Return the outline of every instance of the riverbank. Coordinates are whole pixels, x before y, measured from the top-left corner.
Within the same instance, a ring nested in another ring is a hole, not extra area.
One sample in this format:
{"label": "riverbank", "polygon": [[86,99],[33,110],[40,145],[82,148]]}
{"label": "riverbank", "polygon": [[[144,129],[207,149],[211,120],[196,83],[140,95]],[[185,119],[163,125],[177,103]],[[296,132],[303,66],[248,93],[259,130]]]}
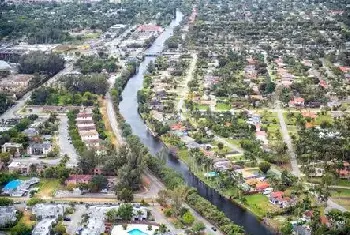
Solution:
{"label": "riverbank", "polygon": [[[220,195],[205,184],[191,173],[186,165],[176,160],[167,154],[164,154],[167,166],[174,170],[180,174],[188,186],[196,188],[199,195],[209,201],[213,205],[217,207],[229,220],[243,227],[248,234],[257,235],[268,235],[272,233],[256,219],[253,215]],[[149,149],[150,154],[154,155],[163,149],[164,145],[156,138],[151,135],[143,120],[138,113],[137,92],[142,88],[143,84],[144,74],[146,73],[149,62],[155,60],[156,57],[146,56],[143,62],[141,62],[138,73],[130,79],[122,93],[122,100],[119,104],[119,111],[123,118],[121,128],[122,130],[124,125],[127,131],[131,131],[134,135],[138,136],[140,141]],[[173,28],[177,26],[181,20],[181,17],[177,17],[176,21],[172,22],[171,26],[158,38],[156,40],[148,52],[155,54],[162,51],[164,42],[171,36]],[[165,180],[169,180],[167,177]]]}

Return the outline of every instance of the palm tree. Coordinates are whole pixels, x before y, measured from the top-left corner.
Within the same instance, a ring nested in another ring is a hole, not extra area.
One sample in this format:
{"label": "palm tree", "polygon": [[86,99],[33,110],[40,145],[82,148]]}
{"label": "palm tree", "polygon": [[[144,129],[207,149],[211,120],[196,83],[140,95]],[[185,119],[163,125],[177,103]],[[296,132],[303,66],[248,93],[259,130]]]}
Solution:
{"label": "palm tree", "polygon": [[159,230],[159,234],[163,234],[167,232],[167,230],[168,230],[166,225],[164,224],[160,224],[159,228],[158,232]]}

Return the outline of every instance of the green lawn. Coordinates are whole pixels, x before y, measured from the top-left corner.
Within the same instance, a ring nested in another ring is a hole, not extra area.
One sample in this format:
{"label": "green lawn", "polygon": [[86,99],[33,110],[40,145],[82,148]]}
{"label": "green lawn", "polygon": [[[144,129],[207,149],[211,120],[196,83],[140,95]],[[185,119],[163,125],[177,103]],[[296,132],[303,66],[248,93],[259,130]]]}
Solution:
{"label": "green lawn", "polygon": [[195,104],[194,107],[195,109],[202,110],[207,110],[209,107],[209,105]]}
{"label": "green lawn", "polygon": [[279,209],[278,207],[273,205],[268,201],[268,197],[264,195],[260,194],[256,194],[252,195],[249,195],[244,197],[246,200],[246,204],[253,212],[255,214],[259,217],[261,218],[265,216],[268,212],[272,212],[277,210]]}
{"label": "green lawn", "polygon": [[63,186],[58,179],[45,179],[41,178],[38,186],[39,188],[39,190],[37,194],[35,194],[35,197],[43,199],[45,199],[49,198],[53,196],[53,194],[56,190],[63,189]]}
{"label": "green lawn", "polygon": [[239,149],[241,146],[241,139],[237,139],[225,138],[226,141],[238,147]]}
{"label": "green lawn", "polygon": [[315,122],[316,125],[320,125],[322,122],[327,122],[332,123],[333,121],[332,116],[331,118],[330,114],[327,115],[317,116]]}
{"label": "green lawn", "polygon": [[231,105],[226,103],[217,103],[215,107],[217,109],[215,110],[222,111],[229,111],[231,109]]}
{"label": "green lawn", "polygon": [[346,179],[338,179],[336,183],[334,184],[336,185],[348,187],[350,187],[350,180]]}
{"label": "green lawn", "polygon": [[349,197],[350,199],[350,189],[332,189],[331,194],[332,197]]}

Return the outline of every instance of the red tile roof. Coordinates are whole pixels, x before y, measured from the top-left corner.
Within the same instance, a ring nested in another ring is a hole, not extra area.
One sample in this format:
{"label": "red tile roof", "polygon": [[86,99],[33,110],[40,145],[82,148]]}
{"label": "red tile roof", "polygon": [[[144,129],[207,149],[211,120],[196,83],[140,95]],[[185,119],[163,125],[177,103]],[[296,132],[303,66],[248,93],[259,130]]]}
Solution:
{"label": "red tile roof", "polygon": [[274,198],[282,198],[284,194],[284,192],[280,191],[275,191],[277,192],[272,192],[270,196]]}
{"label": "red tile roof", "polygon": [[270,184],[266,182],[262,182],[257,184],[256,185],[256,189],[261,190],[265,189],[271,186],[270,185]]}

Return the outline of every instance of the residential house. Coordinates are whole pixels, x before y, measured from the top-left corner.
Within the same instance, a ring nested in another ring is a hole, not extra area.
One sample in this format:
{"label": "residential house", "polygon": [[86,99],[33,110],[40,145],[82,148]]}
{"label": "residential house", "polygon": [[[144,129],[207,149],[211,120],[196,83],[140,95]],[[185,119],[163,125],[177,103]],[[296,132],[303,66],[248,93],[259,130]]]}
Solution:
{"label": "residential house", "polygon": [[24,162],[12,161],[8,167],[10,173],[11,173],[28,174],[30,171],[30,166],[33,164],[29,162]]}
{"label": "residential house", "polygon": [[66,185],[73,185],[84,184],[88,184],[91,180],[93,176],[91,175],[70,175],[65,182]]}
{"label": "residential house", "polygon": [[305,103],[305,99],[301,97],[294,97],[293,100],[290,101],[289,104],[290,107],[304,107]]}
{"label": "residential house", "polygon": [[34,142],[30,143],[27,149],[27,154],[32,155],[46,155],[50,152],[52,151],[52,146],[51,142],[45,141],[47,142],[40,143],[36,143]]}
{"label": "residential house", "polygon": [[78,120],[77,119],[76,124],[78,128],[82,127],[95,126],[95,124],[93,120]]}
{"label": "residential house", "polygon": [[231,165],[233,165],[231,161],[227,160],[221,160],[214,163],[214,169],[221,171],[229,170],[232,169],[233,166]]}
{"label": "residential house", "polygon": [[270,184],[264,181],[257,183],[255,187],[257,191],[261,192],[265,190],[265,189],[270,187]]}
{"label": "residential house", "polygon": [[88,120],[93,120],[93,116],[91,112],[84,111],[79,113],[78,112],[76,120],[79,121],[77,120],[81,121]]}
{"label": "residential house", "polygon": [[96,130],[96,125],[95,124],[88,126],[84,126],[78,127],[78,131],[79,133],[82,132],[87,131],[91,131]]}
{"label": "residential house", "polygon": [[32,214],[35,215],[38,220],[45,219],[58,219],[59,216],[63,216],[65,211],[65,205],[59,204],[47,204],[39,203],[41,204],[36,204],[32,209]]}
{"label": "residential house", "polygon": [[4,77],[10,75],[11,71],[11,67],[8,63],[3,60],[0,60],[0,77]]}
{"label": "residential house", "polygon": [[18,153],[19,154],[22,149],[23,151],[23,145],[19,143],[8,142],[2,145],[2,151],[3,153],[6,152]]}
{"label": "residential house", "polygon": [[270,203],[277,205],[278,205],[283,208],[289,206],[291,203],[291,199],[288,197],[284,197],[284,192],[280,191],[275,191],[277,192],[272,192],[269,197],[269,198]]}
{"label": "residential house", "polygon": [[90,130],[92,131],[81,132],[80,134],[82,141],[89,140],[97,140],[99,139],[99,135],[97,131],[95,130]]}
{"label": "residential house", "polygon": [[343,162],[343,167],[341,169],[337,169],[336,171],[340,178],[350,179],[350,163],[346,161]]}
{"label": "residential house", "polygon": [[37,129],[35,128],[31,128],[33,127],[29,128],[23,131],[23,133],[29,137],[30,138],[34,137],[35,136],[39,135],[39,133]]}

